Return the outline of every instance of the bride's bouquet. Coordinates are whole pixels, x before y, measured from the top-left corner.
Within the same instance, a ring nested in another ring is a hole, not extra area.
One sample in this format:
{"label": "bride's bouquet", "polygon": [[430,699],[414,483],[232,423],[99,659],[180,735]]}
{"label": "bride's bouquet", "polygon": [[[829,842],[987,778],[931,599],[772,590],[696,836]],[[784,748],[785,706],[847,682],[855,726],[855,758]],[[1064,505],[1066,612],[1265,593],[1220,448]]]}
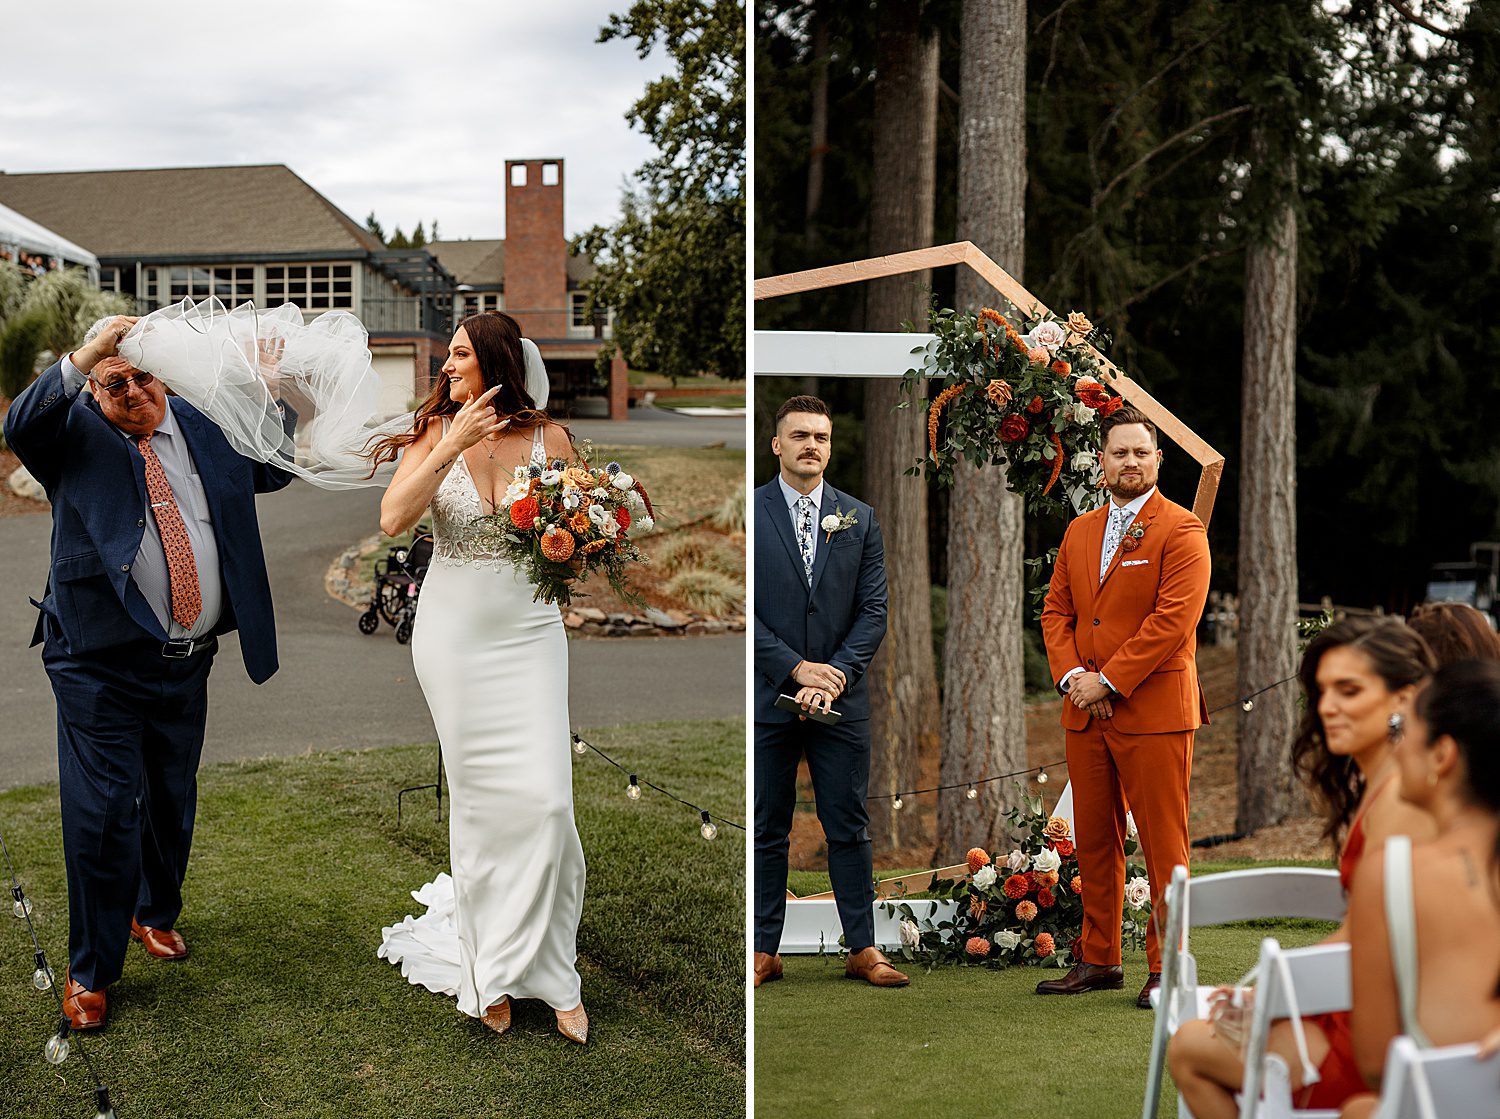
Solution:
{"label": "bride's bouquet", "polygon": [[590,441],[578,443],[576,460],[570,463],[557,459],[546,466],[520,465],[495,514],[487,517],[486,542],[523,573],[537,587],[532,601],[569,605],[572,597],[571,582],[603,573],[613,590],[629,603],[640,605],[640,596],[625,583],[629,564],[646,562],[646,556],[632,541],[654,527],[654,512],[644,486],[617,462],[594,466]]}

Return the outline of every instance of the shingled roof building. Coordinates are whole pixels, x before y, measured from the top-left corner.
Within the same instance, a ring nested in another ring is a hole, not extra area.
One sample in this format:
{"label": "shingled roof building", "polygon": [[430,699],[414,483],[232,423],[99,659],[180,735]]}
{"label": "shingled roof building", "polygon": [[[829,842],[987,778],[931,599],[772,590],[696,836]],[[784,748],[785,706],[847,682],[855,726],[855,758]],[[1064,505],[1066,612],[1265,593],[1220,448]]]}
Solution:
{"label": "shingled roof building", "polygon": [[[262,307],[294,302],[310,315],[341,308],[356,314],[368,329],[375,367],[384,385],[383,403],[393,414],[407,409],[413,397],[425,395],[442,364],[455,320],[455,301],[482,287],[460,279],[442,261],[449,248],[391,250],[283,164],[114,171],[0,174],[0,202],[91,251],[99,259],[101,287],[132,295],[141,314],[182,300],[216,296],[230,307],[250,299]],[[595,329],[556,331],[564,316],[547,314],[521,325],[536,338],[553,374],[555,403],[564,411],[580,395],[597,394],[592,363],[600,341]],[[584,275],[585,261],[569,267],[562,234],[559,178],[556,265],[547,262],[544,289],[552,287],[551,272]],[[612,418],[624,418],[626,370],[617,358],[615,376],[621,386],[610,394]],[[525,282],[501,267],[501,279],[510,278],[512,289],[527,290]],[[490,275],[486,258],[475,260],[475,275]],[[470,246],[497,242],[454,242],[457,258]],[[511,262],[531,259],[524,248]],[[557,308],[567,307],[559,291]]]}

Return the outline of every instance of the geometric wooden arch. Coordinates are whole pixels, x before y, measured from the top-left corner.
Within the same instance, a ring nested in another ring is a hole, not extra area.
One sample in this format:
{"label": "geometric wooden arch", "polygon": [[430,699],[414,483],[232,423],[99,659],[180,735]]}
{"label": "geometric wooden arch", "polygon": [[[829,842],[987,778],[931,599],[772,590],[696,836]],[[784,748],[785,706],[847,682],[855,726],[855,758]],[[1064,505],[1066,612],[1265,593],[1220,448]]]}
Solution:
{"label": "geometric wooden arch", "polygon": [[[1051,310],[970,241],[944,245],[755,280],[754,295],[756,301],[951,265],[968,266],[1027,319],[1049,314]],[[1160,431],[1200,464],[1201,472],[1192,510],[1206,527],[1211,517],[1224,462],[1223,456],[1097,350],[1089,345],[1110,388],[1150,418]],[[756,331],[758,341],[793,332]],[[874,375],[900,375],[889,371]],[[816,332],[803,332],[807,338]]]}

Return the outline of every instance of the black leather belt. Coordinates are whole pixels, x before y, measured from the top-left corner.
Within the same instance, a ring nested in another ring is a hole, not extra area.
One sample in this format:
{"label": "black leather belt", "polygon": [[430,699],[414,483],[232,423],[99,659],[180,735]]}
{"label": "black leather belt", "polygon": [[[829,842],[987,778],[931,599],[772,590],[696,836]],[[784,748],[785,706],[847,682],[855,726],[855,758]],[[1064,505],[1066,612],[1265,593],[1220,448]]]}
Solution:
{"label": "black leather belt", "polygon": [[161,647],[161,654],[164,659],[183,660],[202,653],[215,651],[217,645],[217,636],[211,635],[200,639],[184,639],[167,641]]}

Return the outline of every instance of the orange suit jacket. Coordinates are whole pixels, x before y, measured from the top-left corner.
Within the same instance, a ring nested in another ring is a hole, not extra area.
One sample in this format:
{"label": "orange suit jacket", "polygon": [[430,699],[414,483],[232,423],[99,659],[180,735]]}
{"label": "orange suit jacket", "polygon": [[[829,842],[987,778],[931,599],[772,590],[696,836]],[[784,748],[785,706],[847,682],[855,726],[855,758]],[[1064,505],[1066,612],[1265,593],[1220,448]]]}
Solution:
{"label": "orange suit jacket", "polygon": [[[1159,490],[1150,497],[1132,524],[1145,529],[1134,550],[1118,547],[1102,583],[1097,575],[1110,504],[1074,519],[1064,533],[1040,620],[1050,668],[1055,682],[1075,667],[1103,674],[1118,692],[1109,725],[1122,733],[1143,734],[1194,730],[1209,720],[1195,662],[1196,632],[1208,594],[1211,564],[1205,527],[1191,511],[1163,498]],[[1092,716],[1065,700],[1061,724],[1068,730],[1084,730]]]}

